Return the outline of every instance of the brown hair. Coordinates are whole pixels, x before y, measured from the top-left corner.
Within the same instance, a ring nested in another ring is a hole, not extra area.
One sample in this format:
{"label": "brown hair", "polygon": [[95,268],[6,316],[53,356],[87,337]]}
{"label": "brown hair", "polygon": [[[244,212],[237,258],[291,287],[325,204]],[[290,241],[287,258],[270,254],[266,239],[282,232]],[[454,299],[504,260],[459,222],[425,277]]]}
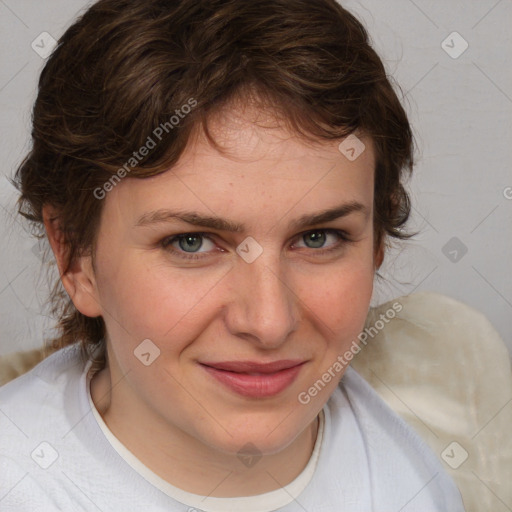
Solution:
{"label": "brown hair", "polygon": [[[96,191],[104,189],[107,180],[126,175],[140,178],[164,172],[178,160],[195,128],[201,126],[212,143],[218,147],[208,131],[207,120],[230,101],[258,96],[262,105],[269,107],[297,134],[312,141],[339,139],[360,129],[372,138],[376,152],[374,225],[376,246],[386,237],[407,238],[401,228],[409,217],[410,203],[401,181],[413,167],[413,138],[407,117],[362,24],[334,0],[101,0],[95,4],[65,32],[41,73],[33,114],[32,149],[16,171],[15,184],[21,193],[18,204],[19,213],[32,222],[41,238],[45,236],[41,208],[48,203],[56,208],[68,248],[67,269],[78,255],[93,253],[103,204]],[[50,296],[53,314],[58,318],[59,335],[51,341],[54,349],[80,341],[85,355],[91,356],[95,348],[95,367],[105,365],[105,325],[102,318],[89,318],[77,311],[57,278]],[[162,132],[157,144],[144,156],[134,162],[134,151],[155,139],[157,126]]]}

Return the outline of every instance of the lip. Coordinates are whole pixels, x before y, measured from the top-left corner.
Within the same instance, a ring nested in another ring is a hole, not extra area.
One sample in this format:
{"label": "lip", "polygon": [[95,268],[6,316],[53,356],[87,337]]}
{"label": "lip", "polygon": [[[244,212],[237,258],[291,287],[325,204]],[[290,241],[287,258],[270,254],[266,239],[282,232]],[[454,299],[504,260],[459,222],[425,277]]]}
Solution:
{"label": "lip", "polygon": [[261,363],[249,361],[238,361],[206,362],[200,364],[210,375],[233,391],[245,397],[259,398],[263,398],[277,395],[289,387],[298,376],[305,361],[301,360],[281,360],[268,363]]}

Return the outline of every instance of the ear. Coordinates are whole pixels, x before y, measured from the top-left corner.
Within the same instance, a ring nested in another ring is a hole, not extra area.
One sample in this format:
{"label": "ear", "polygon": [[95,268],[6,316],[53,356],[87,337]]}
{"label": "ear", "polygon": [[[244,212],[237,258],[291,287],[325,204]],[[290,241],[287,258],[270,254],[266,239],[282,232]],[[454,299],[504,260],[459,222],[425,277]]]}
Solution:
{"label": "ear", "polygon": [[50,245],[55,256],[61,280],[65,289],[78,311],[89,317],[96,317],[102,314],[96,283],[95,273],[93,269],[91,256],[78,256],[71,266],[64,273],[67,261],[66,258],[69,248],[64,232],[61,228],[58,211],[52,205],[44,205],[42,211],[44,224]]}

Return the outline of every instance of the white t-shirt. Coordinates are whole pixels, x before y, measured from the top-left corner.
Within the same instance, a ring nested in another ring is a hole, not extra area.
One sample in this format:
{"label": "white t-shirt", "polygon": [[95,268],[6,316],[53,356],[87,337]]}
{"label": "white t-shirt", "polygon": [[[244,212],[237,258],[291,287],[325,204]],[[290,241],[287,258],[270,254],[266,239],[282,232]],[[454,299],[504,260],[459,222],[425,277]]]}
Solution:
{"label": "white t-shirt", "polygon": [[389,408],[362,377],[350,366],[322,411],[319,431],[311,459],[301,474],[285,488],[255,496],[235,498],[214,498],[195,495],[176,488],[155,474],[122,445],[109,430],[96,410],[90,396],[88,371],[90,364],[82,360],[79,347],[75,345],[59,351],[46,359],[29,372],[0,388],[0,512],[86,511],[91,512],[164,512],[272,512],[464,512],[459,491],[431,450],[410,427]]}

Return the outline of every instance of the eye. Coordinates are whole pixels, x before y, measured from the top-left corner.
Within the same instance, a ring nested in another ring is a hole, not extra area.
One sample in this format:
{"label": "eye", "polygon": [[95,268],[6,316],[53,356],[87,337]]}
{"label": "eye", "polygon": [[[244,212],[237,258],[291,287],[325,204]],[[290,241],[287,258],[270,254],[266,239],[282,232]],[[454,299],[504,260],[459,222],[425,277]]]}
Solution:
{"label": "eye", "polygon": [[347,240],[347,237],[341,232],[334,230],[319,229],[319,230],[310,231],[303,234],[296,245],[296,247],[304,247],[312,249],[323,249],[336,247],[342,242]]}
{"label": "eye", "polygon": [[324,246],[326,242],[327,238],[327,234],[323,231],[317,231],[313,232],[310,232],[302,236],[302,239],[305,245],[310,248],[320,248]]}
{"label": "eye", "polygon": [[163,242],[163,246],[168,249],[170,248],[178,252],[185,253],[201,253],[208,252],[214,249],[215,245],[213,241],[202,233],[187,233],[185,234],[181,234],[167,239]]}

